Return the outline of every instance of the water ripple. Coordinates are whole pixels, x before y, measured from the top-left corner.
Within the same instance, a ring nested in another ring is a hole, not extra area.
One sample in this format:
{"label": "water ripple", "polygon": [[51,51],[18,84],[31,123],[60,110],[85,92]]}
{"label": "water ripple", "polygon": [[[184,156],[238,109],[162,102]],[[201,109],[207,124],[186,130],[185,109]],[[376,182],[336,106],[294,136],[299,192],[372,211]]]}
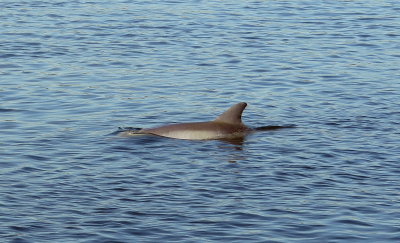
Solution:
{"label": "water ripple", "polygon": [[[399,97],[398,7],[388,3],[340,1],[331,3],[271,1],[237,2],[168,1],[163,3],[151,1],[46,1],[1,1],[0,58],[5,61],[0,64],[0,154],[1,160],[0,193],[0,235],[4,242],[53,242],[66,241],[89,242],[160,242],[171,241],[204,242],[399,242],[400,193],[399,172]],[[150,127],[170,123],[212,120],[233,103],[243,101],[249,103],[242,120],[251,127],[296,124],[294,129],[257,132],[236,143],[220,141],[186,141],[147,136],[124,138],[116,136],[118,127]]]}

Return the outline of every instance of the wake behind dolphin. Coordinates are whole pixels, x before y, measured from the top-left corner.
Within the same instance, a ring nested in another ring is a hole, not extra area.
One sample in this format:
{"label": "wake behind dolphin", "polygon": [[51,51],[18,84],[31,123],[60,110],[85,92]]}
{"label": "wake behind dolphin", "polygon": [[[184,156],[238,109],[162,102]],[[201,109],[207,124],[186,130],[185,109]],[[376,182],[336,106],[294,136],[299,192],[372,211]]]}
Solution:
{"label": "wake behind dolphin", "polygon": [[232,106],[213,121],[188,123],[172,124],[153,128],[145,129],[131,129],[117,133],[121,136],[130,136],[143,134],[147,134],[179,139],[201,140],[222,139],[234,139],[243,137],[249,133],[255,131],[273,130],[282,128],[295,127],[293,126],[266,126],[253,129],[244,125],[242,121],[242,114],[247,105],[245,102],[241,102]]}

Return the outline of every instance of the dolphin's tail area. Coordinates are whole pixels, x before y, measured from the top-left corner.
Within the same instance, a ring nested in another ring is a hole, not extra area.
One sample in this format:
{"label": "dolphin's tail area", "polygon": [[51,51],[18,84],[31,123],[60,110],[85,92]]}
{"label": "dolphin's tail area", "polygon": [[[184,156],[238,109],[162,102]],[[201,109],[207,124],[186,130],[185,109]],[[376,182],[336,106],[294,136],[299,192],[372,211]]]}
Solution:
{"label": "dolphin's tail area", "polygon": [[295,128],[296,126],[297,125],[292,125],[292,124],[290,125],[283,125],[281,126],[277,125],[263,126],[255,128],[254,130],[259,131],[266,131],[282,129],[287,128]]}

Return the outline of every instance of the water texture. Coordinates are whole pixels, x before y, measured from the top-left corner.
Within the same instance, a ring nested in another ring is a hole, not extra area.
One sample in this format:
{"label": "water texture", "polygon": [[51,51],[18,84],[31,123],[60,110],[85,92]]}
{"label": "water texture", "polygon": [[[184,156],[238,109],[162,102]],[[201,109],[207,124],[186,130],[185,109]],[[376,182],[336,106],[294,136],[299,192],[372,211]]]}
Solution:
{"label": "water texture", "polygon": [[[0,235],[3,242],[308,242],[400,242],[400,131],[400,18],[398,1],[132,1],[128,0],[48,1],[2,0],[0,6]],[[244,101],[249,104],[243,115],[244,122],[250,127],[296,124],[296,128],[254,133],[245,138],[241,145],[219,141],[188,141],[147,136],[124,138],[112,135],[120,127],[150,127],[169,123],[211,120],[235,103]]]}

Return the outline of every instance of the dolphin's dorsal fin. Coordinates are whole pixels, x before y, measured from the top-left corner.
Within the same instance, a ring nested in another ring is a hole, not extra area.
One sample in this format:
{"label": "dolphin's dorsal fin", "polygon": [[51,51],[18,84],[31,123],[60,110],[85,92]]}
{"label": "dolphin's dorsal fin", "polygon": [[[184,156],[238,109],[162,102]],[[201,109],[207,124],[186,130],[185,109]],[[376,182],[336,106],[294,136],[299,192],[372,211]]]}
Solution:
{"label": "dolphin's dorsal fin", "polygon": [[214,121],[219,122],[221,122],[233,124],[238,124],[236,125],[242,124],[242,120],[241,119],[242,113],[247,105],[245,102],[241,102],[232,106],[222,114],[215,119]]}

